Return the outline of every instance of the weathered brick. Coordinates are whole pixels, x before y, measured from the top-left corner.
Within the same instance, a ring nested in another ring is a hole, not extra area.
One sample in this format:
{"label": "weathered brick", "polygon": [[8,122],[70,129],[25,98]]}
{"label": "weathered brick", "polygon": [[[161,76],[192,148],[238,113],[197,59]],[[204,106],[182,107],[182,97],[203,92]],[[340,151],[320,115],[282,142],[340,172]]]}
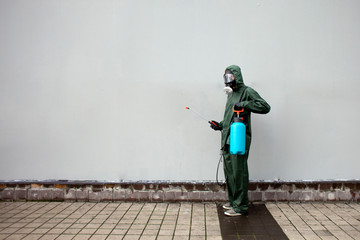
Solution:
{"label": "weathered brick", "polygon": [[301,192],[301,196],[300,200],[303,201],[313,201],[313,192],[311,191],[303,191]]}
{"label": "weathered brick", "polygon": [[344,190],[355,190],[356,188],[356,183],[354,182],[347,182],[349,183],[344,183]]}
{"label": "weathered brick", "polygon": [[186,188],[186,191],[194,191],[194,184],[190,183],[186,183],[182,185],[185,190]]}
{"label": "weathered brick", "polygon": [[202,200],[200,196],[200,192],[198,191],[194,191],[192,192],[188,192],[189,197],[189,201],[192,201],[197,202],[202,201]]}
{"label": "weathered brick", "polygon": [[200,193],[200,197],[202,200],[203,201],[210,202],[208,201],[213,201],[213,195],[214,195],[212,191],[201,191]]}
{"label": "weathered brick", "polygon": [[90,188],[92,191],[93,192],[100,192],[104,190],[104,187],[100,185],[94,185]]}
{"label": "weathered brick", "polygon": [[134,190],[136,190],[140,191],[145,189],[145,188],[144,184],[134,184],[132,185]]}
{"label": "weathered brick", "polygon": [[53,192],[53,200],[56,201],[63,201],[64,199],[64,190],[62,189],[58,189],[56,188],[52,190]]}
{"label": "weathered brick", "polygon": [[265,191],[269,189],[270,185],[269,183],[258,183],[258,187],[261,191]]}
{"label": "weathered brick", "polygon": [[360,192],[356,192],[355,194],[354,201],[356,202],[360,202]]}
{"label": "weathered brick", "polygon": [[307,189],[312,190],[313,190],[317,191],[319,188],[319,184],[317,183],[308,183],[307,185],[306,183]]}
{"label": "weathered brick", "polygon": [[113,190],[111,189],[106,189],[104,190],[100,193],[101,202],[102,201],[113,201]]}
{"label": "weathered brick", "polygon": [[51,189],[39,189],[39,193],[38,200],[47,201],[51,201],[53,198],[53,193]]}
{"label": "weathered brick", "polygon": [[41,189],[36,189],[30,188],[32,189],[28,189],[27,194],[27,200],[32,201],[37,201],[39,200],[40,190]]}
{"label": "weathered brick", "polygon": [[248,190],[250,191],[254,191],[257,190],[257,184],[253,182],[249,182]]}
{"label": "weathered brick", "polygon": [[89,201],[89,190],[85,189],[76,189],[75,194],[77,202],[78,201]]}
{"label": "weathered brick", "polygon": [[340,191],[338,190],[337,192],[338,200],[343,201],[348,201],[352,200],[352,195],[350,191]]}
{"label": "weathered brick", "polygon": [[335,201],[336,199],[336,192],[326,192],[325,195],[325,201]]}
{"label": "weathered brick", "polygon": [[33,183],[32,185],[31,183],[31,188],[41,188],[42,186],[42,184],[37,184]]}
{"label": "weathered brick", "polygon": [[164,201],[169,202],[174,202],[175,200],[175,191],[167,191],[165,192],[164,193]]}
{"label": "weathered brick", "polygon": [[187,201],[188,199],[188,192],[178,191],[176,192],[175,193],[175,200],[178,201]]}
{"label": "weathered brick", "polygon": [[201,183],[197,184],[194,184],[195,188],[195,190],[200,191],[205,191],[206,189],[206,185]]}
{"label": "weathered brick", "polygon": [[132,191],[128,189],[127,191],[126,189],[125,196],[126,201],[134,201],[132,202],[138,201],[138,192],[136,191]]}
{"label": "weathered brick", "polygon": [[212,184],[207,184],[206,186],[209,191],[217,192],[218,191],[222,190],[222,186],[217,185],[219,184],[213,183],[214,184],[210,183]]}
{"label": "weathered brick", "polygon": [[121,183],[120,186],[121,189],[128,189],[132,186],[130,184],[126,183]]}
{"label": "weathered brick", "polygon": [[275,198],[275,193],[277,192],[271,191],[265,191],[263,197],[263,201],[273,201],[277,200]]}
{"label": "weathered brick", "polygon": [[313,193],[314,201],[325,201],[325,192],[317,191],[316,191]]}
{"label": "weathered brick", "polygon": [[163,202],[164,200],[164,192],[162,191],[151,191],[151,200],[154,202]]}
{"label": "weathered brick", "polygon": [[290,197],[290,201],[300,201],[301,197],[301,191],[295,191],[291,193],[290,194],[289,199]]}
{"label": "weathered brick", "polygon": [[14,200],[19,201],[26,200],[27,196],[27,189],[15,189],[14,198]]}
{"label": "weathered brick", "polygon": [[105,184],[104,187],[108,189],[113,189],[114,188],[114,184]]}
{"label": "weathered brick", "polygon": [[150,184],[146,183],[148,184],[144,184],[145,189],[148,190],[157,190],[157,184]]}
{"label": "weathered brick", "polygon": [[227,201],[227,195],[225,191],[217,191],[219,192],[214,192],[214,196],[213,197],[214,201]]}
{"label": "weathered brick", "polygon": [[2,190],[2,200],[13,200],[14,198],[15,193],[15,189],[13,188],[6,188]]}
{"label": "weathered brick", "polygon": [[264,199],[262,199],[263,192],[259,191],[249,191],[248,193],[248,197],[250,202],[260,202]]}
{"label": "weathered brick", "polygon": [[177,183],[173,183],[169,185],[169,189],[171,190],[180,191],[182,190],[182,185]]}
{"label": "weathered brick", "polygon": [[74,189],[70,189],[66,191],[65,190],[64,199],[66,201],[76,201],[76,190]]}
{"label": "weathered brick", "polygon": [[289,192],[287,191],[277,191],[276,194],[276,200],[279,201],[289,201]]}
{"label": "weathered brick", "polygon": [[281,189],[282,185],[283,184],[279,182],[275,182],[273,183],[272,183],[270,188],[274,190],[276,190]]}
{"label": "weathered brick", "polygon": [[125,199],[125,190],[123,189],[114,189],[113,192],[113,201],[124,201]]}
{"label": "weathered brick", "polygon": [[320,183],[319,186],[320,189],[318,190],[324,191],[328,191],[332,190],[332,184],[330,183],[325,182],[327,183]]}
{"label": "weathered brick", "polygon": [[149,191],[139,191],[139,201],[144,201],[142,202],[149,201],[150,201],[151,198],[150,193]]}
{"label": "weathered brick", "polygon": [[170,185],[165,183],[162,183],[158,184],[158,189],[161,190],[166,191],[170,189]]}
{"label": "weathered brick", "polygon": [[343,190],[343,183],[339,182],[335,182],[332,184],[333,190]]}
{"label": "weathered brick", "polygon": [[89,191],[89,201],[92,202],[100,202],[100,193],[102,192],[99,192]]}
{"label": "weathered brick", "polygon": [[292,192],[293,190],[293,184],[283,184],[281,188],[281,190],[289,192]]}
{"label": "weathered brick", "polygon": [[293,184],[294,190],[304,190],[306,187],[306,183],[299,182],[295,182],[297,183]]}

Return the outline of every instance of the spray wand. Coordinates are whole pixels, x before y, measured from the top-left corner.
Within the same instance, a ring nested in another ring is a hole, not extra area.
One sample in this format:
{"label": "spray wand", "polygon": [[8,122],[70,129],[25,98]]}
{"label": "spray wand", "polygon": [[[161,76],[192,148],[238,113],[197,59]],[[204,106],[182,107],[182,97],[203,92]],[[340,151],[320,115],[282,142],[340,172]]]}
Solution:
{"label": "spray wand", "polygon": [[200,113],[195,110],[188,107],[185,108],[188,110],[190,110],[199,116],[203,119],[207,121],[208,121],[208,123],[212,124],[216,126],[218,126],[214,121],[210,121],[206,120],[208,119],[206,118],[200,114]]}

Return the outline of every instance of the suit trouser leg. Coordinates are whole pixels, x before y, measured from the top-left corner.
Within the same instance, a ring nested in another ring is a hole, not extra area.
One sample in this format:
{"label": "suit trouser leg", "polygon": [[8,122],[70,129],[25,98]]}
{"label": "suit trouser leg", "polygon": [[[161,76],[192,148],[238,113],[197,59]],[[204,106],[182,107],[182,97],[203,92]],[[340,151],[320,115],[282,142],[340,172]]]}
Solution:
{"label": "suit trouser leg", "polygon": [[224,171],[227,185],[228,195],[229,201],[231,205],[236,212],[248,212],[248,192],[249,178],[247,161],[248,157],[248,150],[245,155],[231,155],[228,151],[224,151]]}

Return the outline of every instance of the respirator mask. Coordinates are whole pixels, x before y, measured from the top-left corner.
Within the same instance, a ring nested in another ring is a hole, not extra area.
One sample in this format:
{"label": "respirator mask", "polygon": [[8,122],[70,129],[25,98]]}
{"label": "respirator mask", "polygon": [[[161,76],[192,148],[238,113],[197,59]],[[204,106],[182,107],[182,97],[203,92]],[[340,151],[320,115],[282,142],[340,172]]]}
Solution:
{"label": "respirator mask", "polygon": [[233,88],[235,87],[236,83],[234,75],[230,72],[227,71],[223,76],[224,80],[225,86],[224,90],[225,94],[229,95],[233,93]]}

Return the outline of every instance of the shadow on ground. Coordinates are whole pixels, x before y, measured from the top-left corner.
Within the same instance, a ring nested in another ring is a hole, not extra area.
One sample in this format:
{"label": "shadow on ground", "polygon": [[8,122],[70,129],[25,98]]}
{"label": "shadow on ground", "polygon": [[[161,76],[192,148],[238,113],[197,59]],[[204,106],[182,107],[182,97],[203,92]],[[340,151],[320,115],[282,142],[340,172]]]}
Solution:
{"label": "shadow on ground", "polygon": [[249,206],[249,214],[246,216],[229,217],[224,214],[224,209],[222,208],[222,204],[217,204],[217,209],[218,211],[221,230],[221,233],[223,237],[223,240],[234,240],[238,239],[245,240],[252,239],[261,240],[265,239],[267,240],[271,239],[278,240],[289,240],[281,228],[272,216],[264,204],[255,204]]}

